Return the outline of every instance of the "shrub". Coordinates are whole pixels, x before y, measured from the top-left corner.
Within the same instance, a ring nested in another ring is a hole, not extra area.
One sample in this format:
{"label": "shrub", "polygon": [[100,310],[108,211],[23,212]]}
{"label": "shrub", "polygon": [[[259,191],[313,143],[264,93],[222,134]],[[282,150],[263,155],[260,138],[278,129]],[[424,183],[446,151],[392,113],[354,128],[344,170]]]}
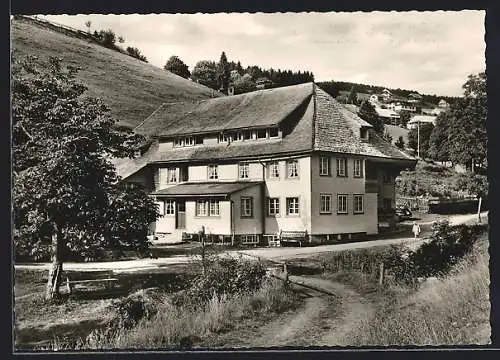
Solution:
{"label": "shrub", "polygon": [[207,266],[205,273],[199,275],[194,279],[191,287],[175,297],[174,301],[177,305],[184,304],[188,304],[195,305],[207,302],[215,296],[230,295],[239,294],[254,291],[260,287],[266,274],[266,269],[261,263],[247,260],[215,257]]}
{"label": "shrub", "polygon": [[144,289],[146,290],[141,290],[129,296],[114,303],[114,308],[117,314],[117,316],[111,324],[109,324],[109,327],[129,329],[135,326],[144,318],[148,319],[155,315],[161,303],[161,295],[154,289]]}

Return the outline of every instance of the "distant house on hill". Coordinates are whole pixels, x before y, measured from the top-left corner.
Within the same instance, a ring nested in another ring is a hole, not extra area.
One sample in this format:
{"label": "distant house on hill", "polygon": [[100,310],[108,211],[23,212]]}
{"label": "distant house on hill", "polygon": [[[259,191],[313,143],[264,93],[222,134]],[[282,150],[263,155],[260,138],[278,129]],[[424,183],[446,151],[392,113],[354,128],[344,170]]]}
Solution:
{"label": "distant house on hill", "polygon": [[209,240],[226,243],[264,244],[293,235],[305,242],[324,243],[378,233],[379,215],[395,207],[395,178],[402,169],[414,168],[416,160],[385,141],[373,130],[372,126],[344,107],[314,83],[306,83],[193,102],[163,104],[135,129],[137,133],[153,137],[154,143],[143,155],[134,159],[116,159],[114,163],[118,173],[125,181],[142,185],[157,202],[162,215],[150,228],[158,239],[165,235],[195,237],[203,230]]}
{"label": "distant house on hill", "polygon": [[383,124],[395,125],[395,126],[399,125],[400,121],[400,115],[394,111],[390,109],[385,109],[380,107],[376,107],[375,109],[379,118],[385,123]]}
{"label": "distant house on hill", "polygon": [[436,124],[436,116],[422,115],[415,115],[415,116],[411,118],[407,125],[407,128],[411,130],[411,129],[415,129],[417,128],[419,123],[422,124],[431,124],[435,126]]}
{"label": "distant house on hill", "polygon": [[269,79],[265,77],[263,77],[256,80],[256,88],[259,89],[265,89],[271,87],[273,84],[273,82]]}
{"label": "distant house on hill", "polygon": [[438,107],[442,109],[448,109],[450,106],[448,102],[446,100],[442,99],[441,99],[438,104]]}

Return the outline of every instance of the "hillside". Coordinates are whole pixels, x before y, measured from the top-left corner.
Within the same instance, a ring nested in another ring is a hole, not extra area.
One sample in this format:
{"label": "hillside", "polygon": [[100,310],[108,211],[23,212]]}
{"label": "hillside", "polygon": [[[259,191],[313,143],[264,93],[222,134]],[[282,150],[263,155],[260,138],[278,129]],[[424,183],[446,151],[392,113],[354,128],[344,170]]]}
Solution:
{"label": "hillside", "polygon": [[401,135],[402,136],[406,146],[408,146],[408,135],[409,131],[408,129],[397,126],[391,125],[387,125],[387,123],[384,127],[392,137],[392,142],[395,143],[398,139]]}
{"label": "hillside", "polygon": [[55,56],[63,58],[64,64],[81,67],[79,78],[88,88],[88,95],[101,98],[110,108],[113,116],[118,120],[120,124],[129,127],[134,127],[142,121],[163,103],[205,99],[214,96],[221,96],[217,92],[200,84],[190,81],[159,68],[126,55],[106,48],[94,43],[58,32],[22,19],[13,19],[11,25],[12,60],[20,59],[27,55],[36,55],[40,64],[46,63],[49,56]]}

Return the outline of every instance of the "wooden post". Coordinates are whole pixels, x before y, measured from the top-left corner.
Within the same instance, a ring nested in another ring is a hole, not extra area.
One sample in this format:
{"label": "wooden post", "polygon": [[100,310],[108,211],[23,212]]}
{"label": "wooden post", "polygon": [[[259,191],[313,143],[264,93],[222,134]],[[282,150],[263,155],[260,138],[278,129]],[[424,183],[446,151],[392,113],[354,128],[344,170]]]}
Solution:
{"label": "wooden post", "polygon": [[384,264],[383,262],[379,264],[379,286],[382,286],[384,281]]}
{"label": "wooden post", "polygon": [[481,209],[482,197],[479,197],[478,206],[478,212],[477,210],[478,218],[478,223],[481,223]]}
{"label": "wooden post", "polygon": [[283,264],[284,278],[284,283],[285,287],[288,286],[289,277],[287,267],[286,260]]}

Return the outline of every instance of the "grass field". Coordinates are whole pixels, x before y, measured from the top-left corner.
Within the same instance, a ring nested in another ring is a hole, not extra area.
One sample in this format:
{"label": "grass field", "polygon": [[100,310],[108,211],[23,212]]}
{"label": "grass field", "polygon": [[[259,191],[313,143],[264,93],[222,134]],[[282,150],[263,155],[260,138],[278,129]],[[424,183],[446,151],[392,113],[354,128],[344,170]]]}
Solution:
{"label": "grass field", "polygon": [[373,318],[362,323],[351,342],[354,346],[428,345],[485,344],[490,343],[489,261],[488,248],[488,236],[486,231],[478,241],[473,251],[461,260],[446,277],[437,279],[431,278],[425,281],[416,289],[390,281],[383,289],[379,288],[376,280],[372,276],[355,271],[342,271],[326,275],[329,279],[343,282],[352,286],[376,305],[377,310]]}
{"label": "grass field", "polygon": [[88,87],[88,95],[100,98],[110,107],[112,115],[123,125],[134,127],[147,117],[163,103],[205,99],[210,97],[214,91],[207,87],[180,77],[169,72],[121,53],[81,39],[73,37],[21,20],[11,20],[12,57],[15,61],[27,55],[37,55],[39,64],[46,64],[49,56],[63,57],[63,64],[77,66],[82,68],[78,76],[83,84]]}

